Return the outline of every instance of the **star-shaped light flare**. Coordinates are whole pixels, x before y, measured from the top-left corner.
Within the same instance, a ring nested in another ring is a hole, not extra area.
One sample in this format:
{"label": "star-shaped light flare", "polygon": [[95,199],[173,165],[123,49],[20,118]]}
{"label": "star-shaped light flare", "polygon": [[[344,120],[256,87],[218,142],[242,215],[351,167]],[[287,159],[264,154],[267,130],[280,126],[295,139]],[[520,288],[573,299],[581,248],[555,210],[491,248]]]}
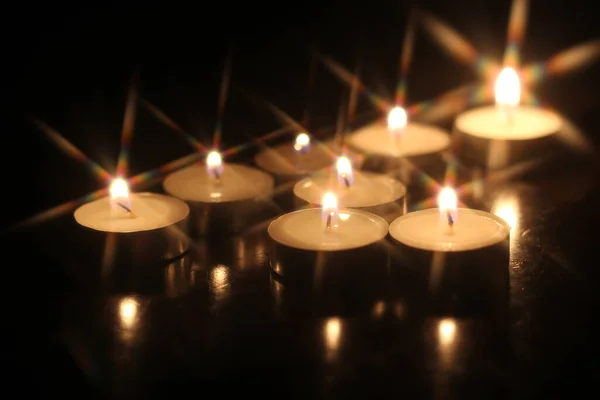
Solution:
{"label": "star-shaped light flare", "polygon": [[[465,38],[453,28],[432,14],[423,10],[419,12],[422,25],[426,33],[446,51],[454,59],[473,68],[485,82],[490,82],[497,76],[503,66],[513,67],[519,71],[520,78],[523,84],[529,87],[539,82],[545,77],[557,76],[573,72],[588,65],[600,56],[600,40],[596,39],[556,53],[544,61],[534,62],[520,67],[520,50],[525,36],[529,6],[529,0],[513,0],[507,32],[507,41],[503,60],[500,64],[492,58],[481,53]],[[492,95],[491,91],[487,95]]]}

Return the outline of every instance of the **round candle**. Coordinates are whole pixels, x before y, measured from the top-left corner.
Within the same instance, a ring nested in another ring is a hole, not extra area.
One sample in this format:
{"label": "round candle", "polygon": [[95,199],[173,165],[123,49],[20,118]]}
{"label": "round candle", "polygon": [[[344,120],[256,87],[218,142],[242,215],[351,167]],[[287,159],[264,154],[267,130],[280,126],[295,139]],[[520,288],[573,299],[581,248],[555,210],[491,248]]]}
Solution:
{"label": "round candle", "polygon": [[173,197],[150,193],[135,193],[129,195],[129,202],[132,213],[122,208],[114,205],[113,199],[105,197],[80,206],[74,213],[75,220],[81,225],[98,231],[120,233],[129,233],[154,230],[169,227],[185,219],[189,213],[189,208],[187,204]]}
{"label": "round candle", "polygon": [[288,213],[272,221],[267,230],[271,238],[270,265],[274,273],[289,283],[305,285],[312,290],[315,286],[322,289],[329,287],[328,292],[334,293],[350,282],[366,283],[371,280],[382,282],[387,274],[388,256],[388,248],[383,244],[388,231],[388,223],[382,218],[366,211],[354,209],[339,209],[334,192],[327,192],[323,197],[320,208],[310,208]]}
{"label": "round candle", "polygon": [[399,255],[394,261],[412,269],[417,275],[423,275],[417,280],[427,284],[420,290],[428,294],[424,300],[428,314],[452,315],[462,318],[486,317],[501,318],[507,306],[509,258],[509,227],[504,220],[488,212],[457,207],[458,200],[453,189],[445,186],[438,195],[439,207],[409,213],[391,222],[389,231]]}
{"label": "round candle", "polygon": [[320,205],[323,193],[329,190],[333,190],[342,205],[352,208],[357,208],[372,207],[378,205],[394,202],[403,197],[406,192],[405,186],[397,180],[385,175],[366,172],[354,172],[354,178],[352,183],[347,187],[339,182],[334,174],[331,176],[323,175],[308,177],[298,182],[294,187],[294,192],[297,197],[309,203]]}
{"label": "round candle", "polygon": [[455,126],[457,130],[463,133],[484,139],[507,140],[527,140],[536,139],[555,134],[560,131],[562,122],[560,117],[555,113],[551,111],[534,107],[521,105],[515,108],[511,115],[512,121],[507,121],[501,110],[494,106],[479,107],[460,114],[455,121]]}
{"label": "round candle", "polygon": [[337,213],[338,218],[329,229],[323,228],[322,208],[311,208],[288,213],[274,220],[268,227],[268,233],[274,241],[288,247],[311,251],[337,251],[355,249],[372,244],[384,238],[388,231],[388,224],[381,218],[373,214],[359,210],[343,209]]}
{"label": "round candle", "polygon": [[520,82],[517,72],[512,68],[508,67],[501,70],[496,80],[494,89],[496,102],[495,106],[485,106],[466,111],[458,116],[455,122],[454,149],[457,155],[492,169],[500,168],[539,157],[545,158],[559,150],[553,137],[561,130],[562,120],[558,115],[550,111],[530,106],[519,105],[521,93]]}
{"label": "round candle", "polygon": [[[400,263],[413,270],[426,285],[420,290],[430,294],[423,299],[427,314],[454,316],[464,318],[502,318],[507,308],[509,257],[509,227],[502,219],[490,213],[465,208],[449,209],[432,208],[410,213],[397,219],[390,224],[389,232],[401,257],[396,259],[394,263]],[[392,276],[396,269],[392,268]]]}
{"label": "round candle", "polygon": [[437,252],[457,252],[475,250],[494,245],[500,243],[508,238],[510,229],[505,221],[493,214],[477,210],[458,208],[455,213],[453,226],[449,227],[448,220],[443,212],[437,208],[432,208],[406,214],[391,223],[389,231],[391,236],[399,242],[407,246],[423,250]]}
{"label": "round candle", "polygon": [[[88,251],[91,255],[104,248],[110,238],[117,238],[112,243],[110,257],[106,259],[106,255],[94,254],[116,265],[148,265],[172,259],[186,252],[189,247],[189,239],[186,234],[184,223],[188,217],[190,210],[187,204],[173,197],[151,193],[142,193],[130,194],[126,180],[117,177],[110,186],[110,196],[87,203],[75,210],[74,217],[77,223],[89,229],[81,233],[91,239],[83,241],[91,246]],[[107,239],[107,233],[111,234]]]}
{"label": "round candle", "polygon": [[434,126],[420,123],[410,122],[404,127],[402,132],[397,135],[390,131],[390,126],[378,122],[360,129],[349,135],[347,139],[348,144],[360,151],[369,154],[387,157],[403,157],[420,156],[440,152],[448,148],[450,141],[449,135],[443,130]]}
{"label": "round candle", "polygon": [[212,203],[219,203],[240,201],[269,196],[273,189],[274,181],[271,176],[254,168],[236,164],[220,164],[220,171],[218,180],[206,171],[205,167],[200,165],[193,165],[170,174],[163,182],[163,186],[166,192],[180,199],[193,202]]}
{"label": "round candle", "polygon": [[166,192],[189,203],[191,207],[190,231],[193,236],[199,236],[212,233],[239,233],[250,227],[273,217],[276,212],[270,198],[273,192],[274,180],[271,176],[257,169],[237,164],[224,164],[221,155],[216,151],[210,151],[206,158],[206,166],[193,165],[171,174],[163,181],[163,186]]}
{"label": "round candle", "polygon": [[336,163],[336,173],[328,175],[314,175],[304,179],[297,183],[294,188],[294,193],[299,202],[298,206],[304,206],[303,202],[322,205],[323,193],[330,190],[346,207],[358,208],[383,217],[388,223],[404,213],[404,208],[396,202],[406,194],[406,188],[402,183],[388,176],[374,173],[359,173],[355,175],[351,162],[346,156],[340,156]]}
{"label": "round candle", "polygon": [[[273,148],[269,148],[256,155],[255,162],[260,168],[279,176],[283,176],[296,177],[316,172],[331,166],[335,161],[334,154],[339,152],[336,145],[332,142],[318,143],[312,143],[310,137],[304,133],[300,133],[293,142],[284,144]],[[360,162],[359,158],[355,153],[350,156],[356,163]]]}

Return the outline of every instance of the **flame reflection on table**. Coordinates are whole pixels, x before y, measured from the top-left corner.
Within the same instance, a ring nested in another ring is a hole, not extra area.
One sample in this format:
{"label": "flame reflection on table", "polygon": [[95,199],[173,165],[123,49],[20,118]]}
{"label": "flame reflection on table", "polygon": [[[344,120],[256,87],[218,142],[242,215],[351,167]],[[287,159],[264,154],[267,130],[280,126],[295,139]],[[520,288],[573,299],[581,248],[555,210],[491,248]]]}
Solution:
{"label": "flame reflection on table", "polygon": [[118,304],[118,328],[121,339],[125,342],[129,342],[134,339],[139,325],[141,303],[135,297],[123,297]]}
{"label": "flame reflection on table", "polygon": [[210,276],[209,281],[210,290],[216,302],[219,303],[226,299],[229,294],[231,288],[230,283],[231,278],[230,269],[226,266],[221,264],[214,266],[210,272]]}
{"label": "flame reflection on table", "polygon": [[337,358],[339,349],[340,348],[342,329],[342,323],[340,319],[341,318],[334,317],[327,319],[324,325],[324,332],[323,330],[326,358],[329,361],[333,361]]}
{"label": "flame reflection on table", "polygon": [[521,230],[520,223],[521,216],[518,198],[515,194],[505,194],[500,196],[494,201],[491,212],[504,220],[510,226],[510,247],[511,259],[517,251],[518,239]]}
{"label": "flame reflection on table", "polygon": [[450,318],[447,318],[440,321],[438,325],[438,351],[439,363],[442,370],[452,369],[455,360],[456,350],[458,339],[458,331],[456,321]]}

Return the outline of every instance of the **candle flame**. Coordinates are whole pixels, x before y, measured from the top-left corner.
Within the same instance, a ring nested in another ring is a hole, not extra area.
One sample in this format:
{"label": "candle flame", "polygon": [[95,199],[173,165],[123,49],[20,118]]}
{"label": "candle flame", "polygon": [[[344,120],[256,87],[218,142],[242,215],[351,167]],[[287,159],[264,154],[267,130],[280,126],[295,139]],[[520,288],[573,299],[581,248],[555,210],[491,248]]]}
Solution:
{"label": "candle flame", "polygon": [[295,150],[300,153],[304,153],[309,150],[310,146],[310,137],[305,133],[301,133],[299,134],[298,134],[295,140],[294,147]]}
{"label": "candle flame", "polygon": [[456,193],[451,187],[444,187],[440,192],[438,196],[438,206],[440,211],[448,220],[449,225],[453,225],[457,219],[457,205],[458,201]]}
{"label": "candle flame", "polygon": [[337,198],[333,192],[328,192],[324,194],[321,202],[322,206],[322,210],[321,212],[323,221],[324,221],[326,229],[336,226],[336,222],[338,218],[338,203]]}
{"label": "candle flame", "polygon": [[519,104],[521,91],[520,86],[520,81],[517,72],[512,67],[506,67],[501,71],[496,80],[494,89],[496,104],[499,107],[515,107]]}
{"label": "candle flame", "polygon": [[223,165],[222,158],[221,154],[217,151],[213,150],[214,151],[209,152],[206,159],[206,165],[209,175],[216,179],[220,179],[223,172]]}
{"label": "candle flame", "polygon": [[125,179],[121,178],[117,178],[112,181],[109,190],[111,202],[111,205],[129,209],[131,208],[129,192],[129,188],[127,183]]}
{"label": "candle flame", "polygon": [[396,135],[402,135],[404,132],[408,122],[408,116],[404,108],[398,106],[395,107],[389,112],[387,121],[388,123],[388,129],[391,134]]}
{"label": "candle flame", "polygon": [[348,157],[342,156],[338,158],[336,163],[337,177],[339,183],[347,187],[351,186],[353,183],[353,170],[352,165]]}

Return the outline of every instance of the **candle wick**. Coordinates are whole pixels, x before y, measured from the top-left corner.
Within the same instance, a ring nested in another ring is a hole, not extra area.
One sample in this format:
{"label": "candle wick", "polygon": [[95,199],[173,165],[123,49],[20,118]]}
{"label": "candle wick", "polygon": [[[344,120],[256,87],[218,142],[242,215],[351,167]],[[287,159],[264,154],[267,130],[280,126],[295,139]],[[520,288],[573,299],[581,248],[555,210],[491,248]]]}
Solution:
{"label": "candle wick", "polygon": [[128,212],[128,213],[131,217],[135,217],[135,215],[132,210],[131,208],[120,202],[117,202],[117,205],[124,209],[124,210]]}
{"label": "candle wick", "polygon": [[450,212],[447,212],[447,216],[448,224],[450,228],[453,228],[454,224],[454,220]]}
{"label": "candle wick", "polygon": [[298,148],[294,148],[296,149],[296,155],[300,156],[304,155],[308,153],[309,147],[307,146],[302,146]]}
{"label": "candle wick", "polygon": [[347,189],[348,188],[350,187],[350,183],[347,177],[345,175],[343,176],[342,177],[342,178]]}
{"label": "candle wick", "polygon": [[332,214],[334,213],[329,212],[331,213],[328,213],[326,221],[326,229],[330,229],[331,228]]}
{"label": "candle wick", "polygon": [[220,185],[221,183],[221,175],[217,170],[213,171],[213,176],[217,185]]}

